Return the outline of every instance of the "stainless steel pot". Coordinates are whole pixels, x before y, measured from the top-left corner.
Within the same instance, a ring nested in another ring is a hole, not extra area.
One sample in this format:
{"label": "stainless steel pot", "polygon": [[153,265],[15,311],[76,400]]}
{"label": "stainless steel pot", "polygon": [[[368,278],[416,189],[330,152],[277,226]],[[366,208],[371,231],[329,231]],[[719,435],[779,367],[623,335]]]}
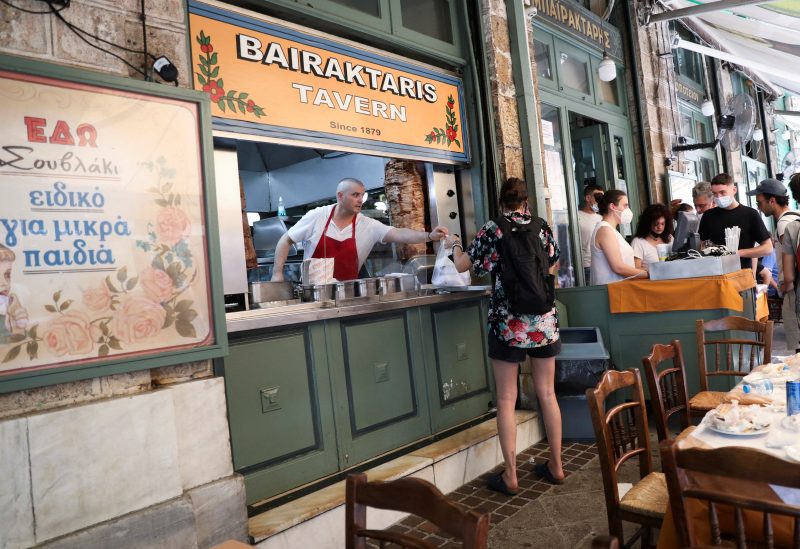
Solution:
{"label": "stainless steel pot", "polygon": [[395,293],[399,291],[397,281],[397,279],[393,277],[377,277],[378,285],[378,295],[385,295]]}
{"label": "stainless steel pot", "polygon": [[293,299],[294,295],[293,283],[290,281],[283,281],[279,282],[271,281],[265,282],[253,282],[249,284],[251,302],[256,303],[260,303]]}
{"label": "stainless steel pot", "polygon": [[378,295],[378,278],[366,278],[358,280],[357,290],[360,297],[367,297],[374,296]]}
{"label": "stainless steel pot", "polygon": [[394,275],[388,275],[391,277],[396,279],[396,284],[399,292],[414,292],[417,288],[417,282],[415,274],[396,274]]}
{"label": "stainless steel pot", "polygon": [[314,302],[327,301],[332,300],[336,298],[337,288],[337,283],[333,283],[329,284],[321,284],[312,286],[313,300]]}
{"label": "stainless steel pot", "polygon": [[356,290],[356,286],[358,281],[353,280],[349,281],[345,281],[336,283],[336,299],[345,299],[350,298],[357,297]]}

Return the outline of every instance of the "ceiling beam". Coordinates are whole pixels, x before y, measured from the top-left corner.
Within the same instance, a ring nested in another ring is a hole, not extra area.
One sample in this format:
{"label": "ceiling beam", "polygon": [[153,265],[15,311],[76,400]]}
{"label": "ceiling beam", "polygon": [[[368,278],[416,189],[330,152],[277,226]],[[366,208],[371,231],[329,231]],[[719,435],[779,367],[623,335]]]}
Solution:
{"label": "ceiling beam", "polygon": [[648,22],[650,24],[678,19],[737,7],[769,3],[775,0],[720,0],[690,7],[672,10],[650,15]]}

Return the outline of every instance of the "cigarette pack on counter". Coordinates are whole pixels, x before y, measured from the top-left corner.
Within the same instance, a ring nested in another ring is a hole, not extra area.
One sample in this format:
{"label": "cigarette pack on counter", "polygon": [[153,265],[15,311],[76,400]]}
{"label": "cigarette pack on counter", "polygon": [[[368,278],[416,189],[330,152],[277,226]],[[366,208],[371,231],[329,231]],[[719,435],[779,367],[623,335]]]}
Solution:
{"label": "cigarette pack on counter", "polygon": [[718,276],[741,270],[740,256],[734,254],[719,256],[710,256],[699,258],[691,258],[669,261],[663,261],[649,264],[649,276],[651,280],[663,280],[685,278],[691,278],[707,276]]}

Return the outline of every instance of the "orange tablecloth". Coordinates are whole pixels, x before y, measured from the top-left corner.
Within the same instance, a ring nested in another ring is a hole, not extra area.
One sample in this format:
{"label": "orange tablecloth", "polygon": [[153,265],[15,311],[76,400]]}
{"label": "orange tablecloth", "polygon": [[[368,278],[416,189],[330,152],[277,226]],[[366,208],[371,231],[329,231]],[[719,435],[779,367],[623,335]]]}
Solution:
{"label": "orange tablecloth", "polygon": [[629,280],[612,283],[608,285],[609,308],[611,313],[641,313],[686,310],[727,309],[742,311],[744,307],[740,292],[756,287],[751,269],[743,269],[727,275],[681,279],[653,281],[649,280]]}
{"label": "orange tablecloth", "polygon": [[767,298],[767,293],[765,292],[759,295],[756,300],[756,311],[755,320],[766,320],[769,315],[769,308]]}

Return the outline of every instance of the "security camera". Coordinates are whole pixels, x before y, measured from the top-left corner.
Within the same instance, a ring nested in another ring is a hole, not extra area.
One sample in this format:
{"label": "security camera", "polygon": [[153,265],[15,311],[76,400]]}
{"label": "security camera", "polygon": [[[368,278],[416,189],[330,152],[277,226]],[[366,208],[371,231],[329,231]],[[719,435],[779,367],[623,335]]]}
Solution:
{"label": "security camera", "polygon": [[178,74],[178,70],[166,56],[160,56],[154,60],[152,67],[161,78],[163,80],[167,82],[177,82]]}

